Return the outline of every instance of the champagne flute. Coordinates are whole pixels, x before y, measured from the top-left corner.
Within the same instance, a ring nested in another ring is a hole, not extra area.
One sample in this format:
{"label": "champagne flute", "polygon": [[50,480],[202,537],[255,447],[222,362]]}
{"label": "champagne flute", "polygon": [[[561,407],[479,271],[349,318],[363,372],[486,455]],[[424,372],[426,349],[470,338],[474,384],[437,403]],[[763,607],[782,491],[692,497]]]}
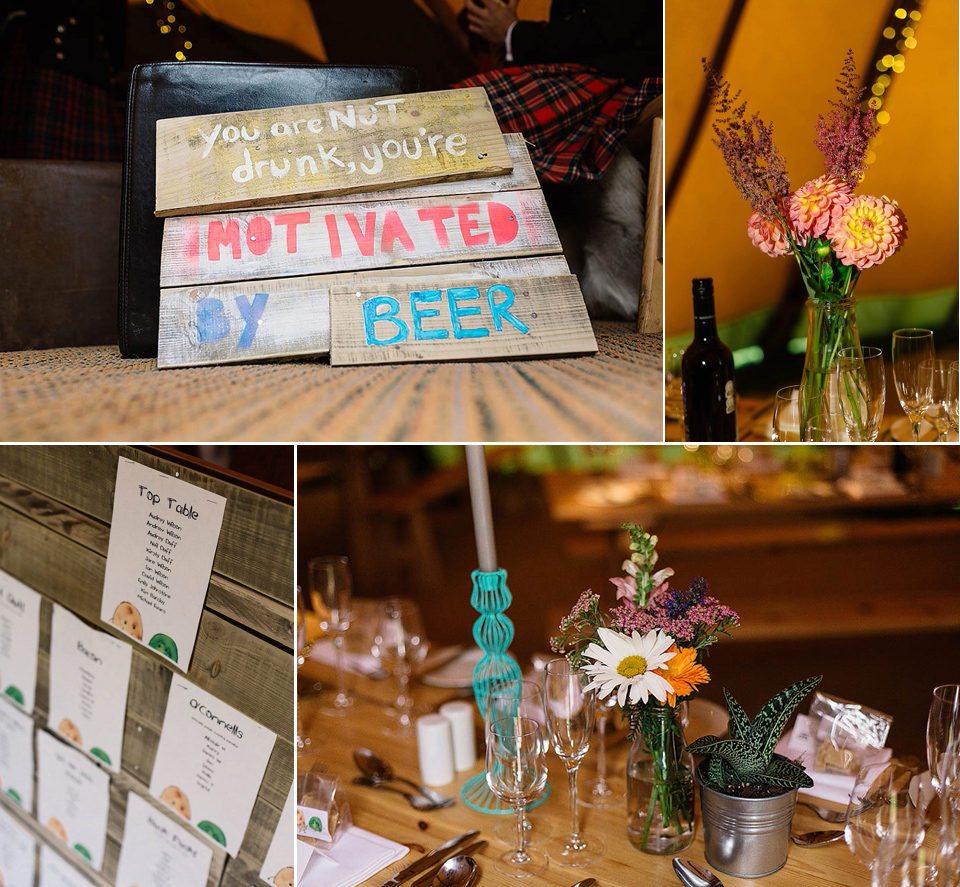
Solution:
{"label": "champagne flute", "polygon": [[[542,696],[539,684],[529,681],[523,681],[496,688],[487,698],[486,721],[487,728],[494,721],[515,717],[528,717],[540,723],[544,718]],[[542,817],[532,820],[525,808],[521,814],[524,841],[525,845],[536,844],[550,836],[552,830],[549,822]],[[492,830],[495,838],[508,843],[513,840],[515,831],[512,825],[500,819]],[[548,741],[544,739],[544,752],[548,747]]]}
{"label": "champagne flute", "polygon": [[862,768],[858,774],[847,808],[844,836],[849,849],[862,863],[872,870],[882,858],[882,866],[899,865],[913,854],[924,839],[923,817],[909,799],[909,785],[917,770],[894,759],[884,765],[869,765]]}
{"label": "champagne flute", "polygon": [[615,787],[607,780],[605,737],[608,720],[617,708],[617,695],[612,693],[605,698],[596,700],[596,719],[598,739],[597,752],[597,777],[584,783],[589,790],[586,797],[580,800],[581,804],[592,807],[601,808],[620,805],[625,800],[625,790]]}
{"label": "champagne flute", "polygon": [[491,790],[497,797],[513,806],[516,813],[516,847],[504,853],[495,863],[496,870],[507,876],[517,878],[531,877],[542,872],[548,865],[546,855],[525,845],[523,825],[523,813],[525,805],[540,795],[544,789],[547,776],[546,749],[539,726],[535,720],[517,716],[493,720],[488,726],[486,740],[486,780]]}
{"label": "champagne flute", "polygon": [[913,442],[919,442],[919,425],[925,411],[932,403],[932,376],[931,367],[924,368],[924,363],[935,358],[933,334],[930,330],[915,328],[906,328],[894,331],[892,339],[892,352],[894,379],[899,400],[911,423]]}
{"label": "champagne flute", "polygon": [[948,749],[960,742],[960,684],[945,684],[934,688],[932,701],[929,709],[926,738],[927,752],[927,760],[931,775],[932,784],[942,799],[944,795],[944,776],[949,775],[945,773],[944,762]]}
{"label": "champagne flute", "polygon": [[[297,607],[297,671],[302,666],[309,649],[307,642],[306,617],[307,606],[301,586],[296,585]],[[298,756],[309,753],[311,741],[303,729],[301,707],[298,693],[297,701],[297,722],[296,743]]]}
{"label": "champagne flute", "polygon": [[570,799],[570,835],[564,839],[553,839],[547,847],[549,857],[560,865],[583,866],[594,862],[602,856],[605,848],[602,842],[597,838],[585,839],[580,832],[577,790],[577,777],[579,766],[588,749],[595,722],[595,693],[587,689],[590,679],[587,675],[573,668],[567,659],[561,658],[549,661],[545,667],[543,692],[547,729],[554,750],[563,762],[568,776]]}
{"label": "champagne flute", "polygon": [[377,628],[374,640],[374,652],[387,668],[391,670],[397,683],[397,695],[392,712],[397,715],[397,726],[385,729],[388,735],[407,737],[415,735],[412,715],[413,701],[410,689],[410,680],[414,670],[423,660],[427,653],[428,645],[419,608],[413,600],[403,597],[390,597],[381,602],[378,612]]}
{"label": "champagne flute", "polygon": [[882,353],[879,348],[868,346],[860,349],[844,348],[838,352],[838,384],[839,404],[845,428],[852,441],[876,441],[884,411],[886,384]]}
{"label": "champagne flute", "polygon": [[951,426],[950,415],[950,409],[951,364],[948,360],[936,359],[931,361],[924,361],[921,368],[925,372],[930,372],[932,381],[931,396],[931,404],[925,412],[925,417],[936,429],[938,442],[947,442],[947,433]]}
{"label": "champagne flute", "polygon": [[354,706],[354,699],[347,690],[343,658],[344,633],[349,627],[351,616],[352,583],[348,557],[342,556],[323,556],[311,559],[308,563],[309,587],[312,606],[318,617],[321,629],[332,635],[336,658],[337,692],[332,703],[321,710],[326,714],[344,715]]}

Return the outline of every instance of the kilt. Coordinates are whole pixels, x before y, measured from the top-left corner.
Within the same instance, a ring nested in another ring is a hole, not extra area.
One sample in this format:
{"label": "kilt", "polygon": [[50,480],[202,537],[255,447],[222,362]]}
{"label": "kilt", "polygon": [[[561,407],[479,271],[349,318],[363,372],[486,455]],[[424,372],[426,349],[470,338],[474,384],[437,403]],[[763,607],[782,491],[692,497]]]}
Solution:
{"label": "kilt", "polygon": [[567,184],[598,179],[609,165],[646,104],[663,92],[663,78],[646,78],[637,87],[619,79],[605,76],[586,66],[577,64],[542,64],[529,66],[512,66],[485,72],[454,84],[458,88],[482,86],[486,90],[502,131],[520,133],[527,140],[533,165],[541,181]]}

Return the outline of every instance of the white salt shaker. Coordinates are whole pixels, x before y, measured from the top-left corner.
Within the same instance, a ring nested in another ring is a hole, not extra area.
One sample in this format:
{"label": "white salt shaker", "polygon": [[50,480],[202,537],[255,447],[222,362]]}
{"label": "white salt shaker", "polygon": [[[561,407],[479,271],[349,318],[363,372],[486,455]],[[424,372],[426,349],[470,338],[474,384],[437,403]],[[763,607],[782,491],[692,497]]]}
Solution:
{"label": "white salt shaker", "polygon": [[422,783],[431,786],[446,785],[454,780],[454,751],[452,730],[450,721],[441,714],[421,716],[417,721],[416,726],[419,764]]}
{"label": "white salt shaker", "polygon": [[454,762],[457,772],[471,769],[475,763],[476,755],[474,720],[474,705],[464,701],[451,701],[440,706],[439,713],[449,721],[452,728]]}

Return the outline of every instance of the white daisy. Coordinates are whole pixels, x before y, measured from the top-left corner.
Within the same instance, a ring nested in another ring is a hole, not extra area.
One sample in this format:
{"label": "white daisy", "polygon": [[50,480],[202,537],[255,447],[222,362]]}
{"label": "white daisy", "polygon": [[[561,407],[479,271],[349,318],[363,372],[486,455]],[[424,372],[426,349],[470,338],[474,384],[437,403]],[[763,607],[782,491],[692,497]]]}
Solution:
{"label": "white daisy", "polygon": [[594,642],[585,649],[583,655],[595,661],[582,667],[592,680],[588,687],[596,689],[600,698],[605,698],[616,689],[618,705],[623,706],[628,700],[633,703],[647,703],[651,694],[662,704],[673,690],[668,681],[654,671],[665,665],[676,653],[666,651],[674,643],[673,638],[656,628],[642,635],[635,629],[630,636],[599,627],[598,634],[604,646]]}

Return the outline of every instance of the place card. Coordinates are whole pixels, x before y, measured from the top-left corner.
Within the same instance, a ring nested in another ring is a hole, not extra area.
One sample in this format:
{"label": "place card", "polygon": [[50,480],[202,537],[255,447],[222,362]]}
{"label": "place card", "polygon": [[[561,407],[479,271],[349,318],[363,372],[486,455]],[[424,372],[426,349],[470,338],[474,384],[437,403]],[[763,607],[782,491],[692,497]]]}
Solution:
{"label": "place card", "polygon": [[0,885],[12,887],[16,885],[33,885],[35,876],[35,864],[36,842],[31,833],[23,827],[11,816],[0,808]]}
{"label": "place card", "polygon": [[190,664],[225,509],[226,498],[123,457],[119,460],[100,619],[161,654],[186,673]]}
{"label": "place card", "polygon": [[[296,782],[291,787],[260,872],[260,879],[274,887],[294,887],[295,883],[294,848],[291,844],[290,826],[294,818]],[[305,854],[304,866],[310,854]]]}
{"label": "place card", "polygon": [[132,653],[131,647],[110,635],[87,625],[65,608],[54,603],[51,635],[49,704],[48,725],[65,739],[87,752],[114,772],[119,772]]}
{"label": "place card", "polygon": [[230,855],[236,856],[249,820],[276,738],[274,733],[195,685],[175,677],[171,686],[149,789],[150,794],[168,806],[195,828],[226,848]]}
{"label": "place card", "polygon": [[40,730],[37,734],[37,820],[55,836],[98,871],[102,868],[109,807],[109,774],[79,751],[65,744],[46,731]]}
{"label": "place card", "polygon": [[39,887],[96,887],[93,881],[83,875],[66,861],[54,850],[49,846],[41,843],[40,852],[40,872]]}
{"label": "place card", "polygon": [[206,884],[214,851],[199,838],[157,810],[148,802],[131,791],[127,798],[126,814],[123,838],[115,882],[118,887],[153,887],[157,885],[175,885],[179,887],[202,887]]}
{"label": "place card", "polygon": [[0,706],[0,788],[6,796],[14,801],[29,814],[33,812],[34,760],[33,746],[34,720],[30,715],[25,714],[10,706]]}
{"label": "place card", "polygon": [[[306,869],[311,860],[315,850],[314,846],[298,839],[296,842],[296,883],[300,884]],[[280,887],[280,885],[275,885],[275,887]]]}
{"label": "place card", "polygon": [[0,687],[5,698],[15,703],[28,713],[33,713],[36,683],[39,639],[39,620],[41,597],[38,593],[7,573],[0,571]]}

